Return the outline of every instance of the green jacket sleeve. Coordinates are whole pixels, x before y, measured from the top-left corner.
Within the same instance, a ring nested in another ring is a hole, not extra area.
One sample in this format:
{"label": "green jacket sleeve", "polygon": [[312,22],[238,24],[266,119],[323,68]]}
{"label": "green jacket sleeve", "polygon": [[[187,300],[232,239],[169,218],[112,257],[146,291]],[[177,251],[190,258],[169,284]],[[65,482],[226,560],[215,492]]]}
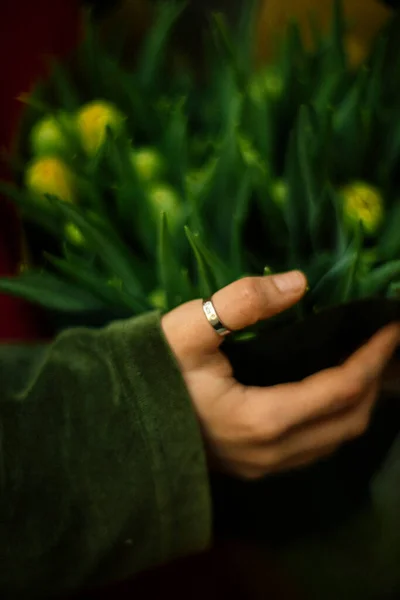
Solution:
{"label": "green jacket sleeve", "polygon": [[149,567],[204,548],[209,542],[211,524],[208,481],[200,431],[182,377],[165,340],[156,313],[132,320],[117,322],[102,330],[76,329],[65,332],[48,347],[28,347],[0,346],[0,598],[57,594],[83,585],[119,579]]}

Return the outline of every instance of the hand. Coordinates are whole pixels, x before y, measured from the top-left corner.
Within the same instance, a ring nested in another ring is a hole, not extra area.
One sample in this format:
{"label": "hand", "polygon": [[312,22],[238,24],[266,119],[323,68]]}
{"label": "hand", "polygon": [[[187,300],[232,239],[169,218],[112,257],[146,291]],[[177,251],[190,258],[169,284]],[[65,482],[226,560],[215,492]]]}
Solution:
{"label": "hand", "polygon": [[[242,478],[256,479],[275,472],[301,467],[333,452],[345,442],[363,434],[368,426],[379,388],[382,374],[400,340],[400,325],[394,324],[384,328],[340,366],[317,373],[300,382],[264,388],[245,387],[234,379],[230,363],[220,350],[222,339],[208,322],[202,309],[202,302],[197,300],[179,307],[163,317],[162,324],[166,336],[180,366],[202,428],[207,448],[213,463],[225,471]],[[279,313],[296,303],[305,293],[307,283],[303,273],[295,271],[283,275],[242,279],[217,292],[213,298],[215,308],[224,325],[232,330],[239,330]]]}

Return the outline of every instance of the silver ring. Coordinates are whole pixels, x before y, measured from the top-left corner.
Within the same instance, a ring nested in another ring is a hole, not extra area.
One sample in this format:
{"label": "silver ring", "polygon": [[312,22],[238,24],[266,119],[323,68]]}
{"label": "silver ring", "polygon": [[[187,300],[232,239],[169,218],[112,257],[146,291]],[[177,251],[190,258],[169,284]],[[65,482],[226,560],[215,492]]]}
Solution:
{"label": "silver ring", "polygon": [[224,326],[220,320],[215,308],[211,299],[203,301],[203,310],[207,320],[219,336],[224,337],[230,334],[232,332]]}

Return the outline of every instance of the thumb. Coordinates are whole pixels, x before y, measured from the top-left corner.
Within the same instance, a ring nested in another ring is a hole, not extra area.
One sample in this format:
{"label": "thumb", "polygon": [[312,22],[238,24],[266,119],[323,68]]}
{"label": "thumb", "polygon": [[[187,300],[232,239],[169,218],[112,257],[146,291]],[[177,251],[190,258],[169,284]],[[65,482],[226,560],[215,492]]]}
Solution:
{"label": "thumb", "polygon": [[[228,330],[237,331],[252,325],[261,320],[267,319],[289,308],[301,299],[306,290],[307,282],[305,275],[298,270],[266,277],[247,277],[239,280],[218,291],[212,299],[217,314],[221,322]],[[201,300],[196,300],[181,306],[164,316],[162,324],[165,333],[170,344],[177,354],[186,353],[197,354],[216,350],[223,340],[208,322],[204,314]]]}

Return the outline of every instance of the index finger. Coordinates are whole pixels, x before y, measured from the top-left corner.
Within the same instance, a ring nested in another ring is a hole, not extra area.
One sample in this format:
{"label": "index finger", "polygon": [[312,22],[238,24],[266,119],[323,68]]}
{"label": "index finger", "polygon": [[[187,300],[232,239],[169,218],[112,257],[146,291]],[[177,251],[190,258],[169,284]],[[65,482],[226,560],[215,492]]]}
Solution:
{"label": "index finger", "polygon": [[268,423],[275,423],[280,430],[284,431],[313,420],[326,417],[344,410],[351,409],[357,401],[367,393],[371,387],[373,382],[379,378],[400,341],[400,324],[393,324],[382,329],[348,359],[343,365],[322,371],[306,378],[302,382],[279,385],[267,388],[246,387],[246,396],[249,403],[248,410],[254,410],[258,413],[256,417],[268,427]]}

